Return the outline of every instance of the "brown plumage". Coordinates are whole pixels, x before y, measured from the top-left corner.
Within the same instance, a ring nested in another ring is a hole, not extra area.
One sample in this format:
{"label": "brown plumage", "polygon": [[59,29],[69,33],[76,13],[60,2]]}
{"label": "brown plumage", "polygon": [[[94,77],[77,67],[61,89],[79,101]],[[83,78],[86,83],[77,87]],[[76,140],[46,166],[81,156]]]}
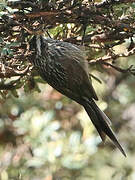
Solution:
{"label": "brown plumage", "polygon": [[95,92],[89,79],[87,71],[87,67],[85,57],[83,51],[75,45],[69,43],[51,39],[49,38],[45,38],[39,35],[40,36],[34,36],[30,43],[30,49],[34,52],[31,60],[36,68],[43,79],[55,89],[61,93],[77,102],[84,107],[90,118],[92,122],[97,130],[103,141],[105,141],[106,134],[120,150],[125,157],[126,155],[109,125],[109,119],[99,108],[96,104],[94,100],[99,100]]}

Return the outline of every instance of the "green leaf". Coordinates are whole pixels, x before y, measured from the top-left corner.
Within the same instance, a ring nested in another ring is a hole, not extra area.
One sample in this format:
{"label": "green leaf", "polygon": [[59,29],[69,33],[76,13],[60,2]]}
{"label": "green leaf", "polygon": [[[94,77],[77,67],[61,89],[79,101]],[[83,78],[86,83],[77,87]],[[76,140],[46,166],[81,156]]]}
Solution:
{"label": "green leaf", "polygon": [[4,56],[8,55],[8,53],[7,48],[4,47],[1,51],[1,55]]}
{"label": "green leaf", "polygon": [[4,42],[2,37],[0,37],[0,43],[3,43]]}
{"label": "green leaf", "polygon": [[19,97],[18,94],[17,90],[15,89],[10,92],[12,93],[14,97],[18,98]]}

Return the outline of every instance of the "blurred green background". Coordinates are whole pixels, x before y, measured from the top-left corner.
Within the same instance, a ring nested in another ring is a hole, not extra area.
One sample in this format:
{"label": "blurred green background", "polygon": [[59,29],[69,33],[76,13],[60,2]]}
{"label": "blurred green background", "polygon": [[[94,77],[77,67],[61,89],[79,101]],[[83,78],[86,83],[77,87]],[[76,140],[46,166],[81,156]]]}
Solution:
{"label": "blurred green background", "polygon": [[[59,179],[66,180],[70,179],[85,180],[91,179],[96,180],[102,179],[105,180],[135,180],[135,121],[135,116],[134,118],[135,108],[134,77],[131,76],[124,78],[120,84],[115,85],[116,79],[116,75],[112,73],[108,75],[94,70],[93,73],[102,79],[102,84],[100,84],[94,80],[93,83],[100,100],[98,104],[102,110],[105,110],[106,114],[111,118],[114,130],[116,133],[119,140],[128,155],[126,159],[115,146],[108,140],[104,146],[83,108],[69,99],[63,96],[46,84],[38,83],[38,86],[41,92],[32,91],[31,93],[25,93],[23,88],[16,90],[20,97],[16,98],[10,93],[6,100],[0,99],[0,171],[1,180],[15,179],[32,180],[46,180]],[[128,61],[132,64],[134,60],[134,57],[130,57]],[[35,81],[39,81],[39,77],[35,77]],[[127,62],[127,60],[121,59],[121,61]]]}

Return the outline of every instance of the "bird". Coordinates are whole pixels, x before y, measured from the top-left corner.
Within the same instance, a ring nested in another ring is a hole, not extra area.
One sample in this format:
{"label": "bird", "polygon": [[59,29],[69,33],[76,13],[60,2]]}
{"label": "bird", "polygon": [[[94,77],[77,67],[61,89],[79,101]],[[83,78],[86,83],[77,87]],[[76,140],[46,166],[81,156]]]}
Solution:
{"label": "bird", "polygon": [[96,102],[98,99],[97,95],[92,85],[91,79],[89,78],[88,69],[88,65],[84,51],[80,47],[76,45],[71,43],[53,39],[49,37],[45,37],[44,35],[34,35],[30,41],[29,45],[31,53],[32,54],[30,60],[37,71],[42,78],[51,86],[59,92],[64,95],[82,105],[90,118],[92,122],[99,134],[104,143],[107,135],[115,146],[120,150],[122,154],[126,157],[126,153],[120,144],[116,136],[111,127],[110,120],[104,112],[97,106]]}

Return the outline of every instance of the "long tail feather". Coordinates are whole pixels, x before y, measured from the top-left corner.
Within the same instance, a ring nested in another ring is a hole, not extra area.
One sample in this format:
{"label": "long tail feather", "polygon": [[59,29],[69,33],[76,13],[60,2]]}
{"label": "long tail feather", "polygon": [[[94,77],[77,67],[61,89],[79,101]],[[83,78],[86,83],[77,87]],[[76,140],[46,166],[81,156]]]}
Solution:
{"label": "long tail feather", "polygon": [[119,149],[124,156],[126,157],[126,153],[124,151],[122,147],[118,141],[115,135],[110,126],[110,122],[109,118],[105,115],[105,113],[101,111],[93,100],[85,100],[83,104],[83,105],[91,120],[98,132],[102,140],[105,141],[105,136],[107,135],[113,142],[118,149],[119,147]]}

